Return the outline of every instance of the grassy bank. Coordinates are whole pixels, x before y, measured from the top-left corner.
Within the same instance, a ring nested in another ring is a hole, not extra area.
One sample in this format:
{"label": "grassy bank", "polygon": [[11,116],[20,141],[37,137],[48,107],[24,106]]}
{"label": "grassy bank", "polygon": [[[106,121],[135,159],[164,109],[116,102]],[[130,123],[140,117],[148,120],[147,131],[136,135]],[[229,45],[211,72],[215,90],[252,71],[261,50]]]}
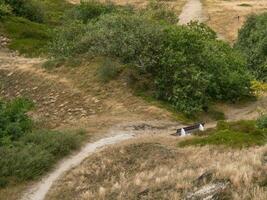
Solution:
{"label": "grassy bank", "polygon": [[0,156],[0,194],[4,194],[7,188],[13,186],[20,185],[29,181],[35,180],[52,168],[57,161],[68,154],[72,151],[79,148],[85,136],[82,130],[74,132],[66,131],[64,132],[60,131],[44,130],[37,126],[33,120],[27,115],[28,111],[31,109],[33,104],[30,101],[20,98],[9,101],[0,100]]}
{"label": "grassy bank", "polygon": [[52,39],[53,34],[52,31],[55,27],[62,25],[63,22],[62,19],[65,13],[74,6],[66,1],[56,0],[43,0],[38,2],[32,1],[28,2],[34,2],[26,6],[25,10],[22,9],[23,4],[16,3],[12,3],[10,7],[11,12],[0,17],[0,34],[7,36],[11,40],[8,47],[13,50],[17,50],[18,52],[27,56],[34,57],[47,54],[47,45]]}
{"label": "grassy bank", "polygon": [[265,145],[267,142],[267,131],[265,128],[261,128],[257,127],[255,121],[247,121],[229,122],[225,122],[223,121],[218,123],[216,129],[212,130],[208,130],[198,136],[185,140],[179,143],[179,147],[192,146],[218,145],[234,148],[240,148]]}

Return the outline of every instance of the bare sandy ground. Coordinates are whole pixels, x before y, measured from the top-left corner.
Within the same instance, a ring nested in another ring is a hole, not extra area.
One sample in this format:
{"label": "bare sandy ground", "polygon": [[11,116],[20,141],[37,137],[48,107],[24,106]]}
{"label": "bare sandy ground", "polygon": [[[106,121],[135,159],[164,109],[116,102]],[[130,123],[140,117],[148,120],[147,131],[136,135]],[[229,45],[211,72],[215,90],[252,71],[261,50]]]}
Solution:
{"label": "bare sandy ground", "polygon": [[222,0],[203,0],[203,8],[205,13],[207,17],[206,23],[220,35],[221,35],[228,41],[232,43],[237,39],[238,31],[242,26],[246,20],[246,19],[250,14],[254,14],[261,13],[267,11],[267,0],[226,0],[228,1]]}
{"label": "bare sandy ground", "polygon": [[204,22],[205,19],[204,14],[202,8],[202,4],[200,0],[188,0],[188,1],[183,8],[181,13],[179,17],[179,24],[186,24],[190,22],[191,21],[195,21]]}

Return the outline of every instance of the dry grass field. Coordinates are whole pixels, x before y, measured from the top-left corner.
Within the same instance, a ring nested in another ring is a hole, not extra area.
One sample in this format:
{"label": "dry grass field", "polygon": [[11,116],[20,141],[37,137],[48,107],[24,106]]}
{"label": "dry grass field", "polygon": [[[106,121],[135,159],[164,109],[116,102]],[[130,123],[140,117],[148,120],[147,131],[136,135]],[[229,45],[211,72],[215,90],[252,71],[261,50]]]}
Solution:
{"label": "dry grass field", "polygon": [[81,166],[71,171],[60,181],[55,185],[46,200],[97,199],[170,199],[183,199],[191,192],[201,184],[196,181],[199,176],[206,172],[211,172],[211,178],[206,182],[230,181],[228,188],[220,194],[220,199],[255,200],[265,200],[267,195],[266,187],[261,186],[266,183],[267,171],[266,160],[267,146],[263,147],[257,147],[241,150],[225,149],[221,147],[197,147],[177,148],[176,144],[179,141],[172,138],[150,136],[139,138],[115,147],[111,147],[87,158]]}
{"label": "dry grass field", "polygon": [[241,27],[247,18],[250,14],[259,13],[267,11],[267,0],[203,0],[204,6],[204,10],[206,14],[207,20],[207,24],[219,34],[223,38],[232,43],[237,39],[238,31]]}

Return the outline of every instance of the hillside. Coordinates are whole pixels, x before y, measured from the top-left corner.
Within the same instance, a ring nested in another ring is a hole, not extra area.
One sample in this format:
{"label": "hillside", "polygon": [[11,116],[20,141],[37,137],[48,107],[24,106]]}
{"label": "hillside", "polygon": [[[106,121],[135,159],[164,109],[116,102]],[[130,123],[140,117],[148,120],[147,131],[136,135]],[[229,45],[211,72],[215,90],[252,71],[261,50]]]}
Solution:
{"label": "hillside", "polygon": [[[131,1],[89,1],[80,3],[80,1],[26,0],[21,2],[10,0],[0,0],[0,182],[0,200],[28,200],[115,199],[185,199],[190,200],[203,199],[265,200],[267,196],[267,138],[266,93],[267,89],[265,69],[266,61],[266,36],[263,29],[267,26],[266,16],[267,4],[263,0],[233,1],[190,0],[186,1],[147,1],[143,0]],[[178,129],[201,121],[206,123],[204,132],[195,132],[185,137],[171,136]],[[200,20],[203,24],[195,22],[186,24],[192,20]],[[247,18],[252,12],[257,15]]]}

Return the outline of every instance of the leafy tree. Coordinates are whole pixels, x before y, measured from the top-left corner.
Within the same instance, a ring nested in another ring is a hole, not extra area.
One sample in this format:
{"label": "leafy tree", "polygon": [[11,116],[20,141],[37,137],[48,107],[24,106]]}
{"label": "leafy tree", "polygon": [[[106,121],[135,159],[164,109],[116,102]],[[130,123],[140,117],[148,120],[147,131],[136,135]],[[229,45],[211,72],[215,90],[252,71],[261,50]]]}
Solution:
{"label": "leafy tree", "polygon": [[155,96],[159,99],[170,102],[176,109],[190,115],[203,110],[207,110],[210,101],[222,100],[227,101],[236,101],[247,96],[251,95],[250,86],[251,77],[246,67],[246,61],[242,55],[228,44],[224,42],[216,40],[216,36],[215,32],[205,25],[193,22],[187,26],[179,26],[159,21],[140,13],[113,13],[102,15],[96,20],[90,21],[86,24],[76,22],[68,28],[59,30],[51,47],[52,56],[75,56],[81,54],[88,54],[107,56],[119,58],[122,62],[130,65],[134,65],[136,70],[145,77],[150,77],[151,87],[154,91]]}
{"label": "leafy tree", "polygon": [[262,80],[266,82],[267,80],[267,12],[259,15],[251,15],[247,20],[245,24],[239,32],[238,40],[236,44],[235,43],[235,47],[245,54],[248,62],[248,66],[251,71],[255,76],[258,79]]}

